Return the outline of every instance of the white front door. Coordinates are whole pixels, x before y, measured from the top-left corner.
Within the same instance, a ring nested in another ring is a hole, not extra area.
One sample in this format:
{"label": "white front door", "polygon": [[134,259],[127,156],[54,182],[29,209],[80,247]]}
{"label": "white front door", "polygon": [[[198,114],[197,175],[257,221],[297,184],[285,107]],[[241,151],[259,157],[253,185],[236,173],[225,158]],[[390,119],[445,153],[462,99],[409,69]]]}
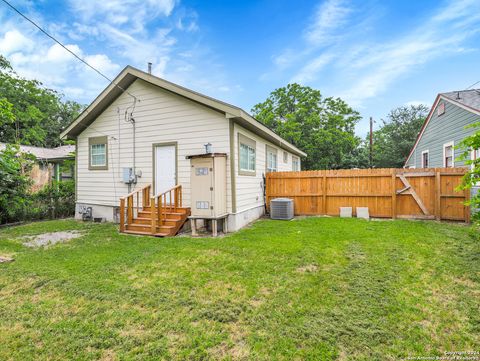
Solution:
{"label": "white front door", "polygon": [[163,146],[155,146],[155,193],[156,194],[162,193],[172,188],[176,185],[176,149],[175,145],[165,145]]}

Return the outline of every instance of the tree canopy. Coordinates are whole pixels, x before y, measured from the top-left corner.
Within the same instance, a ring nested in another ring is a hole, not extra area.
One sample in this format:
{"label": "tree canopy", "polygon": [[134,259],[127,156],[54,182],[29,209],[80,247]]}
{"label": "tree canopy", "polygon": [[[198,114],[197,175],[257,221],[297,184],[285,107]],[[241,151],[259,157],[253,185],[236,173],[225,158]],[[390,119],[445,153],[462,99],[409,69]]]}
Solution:
{"label": "tree canopy", "polygon": [[64,128],[77,117],[83,107],[78,103],[71,101],[64,101],[62,95],[53,90],[45,88],[41,82],[22,78],[15,72],[9,62],[0,55],[0,142],[23,144],[48,147],[54,147],[62,144],[59,135]]}
{"label": "tree canopy", "polygon": [[[382,124],[380,128],[373,132],[373,166],[377,168],[401,168],[409,154],[428,113],[429,108],[423,104],[421,105],[401,106],[390,111],[386,120],[382,120]],[[369,135],[367,135],[367,139],[364,144],[365,147],[369,147],[368,140]]]}
{"label": "tree canopy", "polygon": [[275,89],[264,102],[255,105],[252,110],[254,117],[288,141],[307,153],[308,157],[302,161],[302,169],[335,169],[349,167],[354,153],[361,140],[355,135],[354,128],[360,117],[359,113],[351,108],[346,102],[339,98],[324,98],[319,90],[293,83],[281,88]]}

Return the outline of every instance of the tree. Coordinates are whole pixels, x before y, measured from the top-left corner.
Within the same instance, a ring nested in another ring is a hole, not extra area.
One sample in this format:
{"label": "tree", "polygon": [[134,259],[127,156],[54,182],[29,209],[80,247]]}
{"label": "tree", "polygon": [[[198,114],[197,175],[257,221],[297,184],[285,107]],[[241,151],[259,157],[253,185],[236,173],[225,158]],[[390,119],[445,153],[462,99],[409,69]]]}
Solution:
{"label": "tree", "polygon": [[34,162],[34,156],[25,153],[21,153],[18,145],[7,145],[5,149],[0,152],[0,224],[22,219],[27,208],[26,206],[29,200],[28,191],[31,181],[28,175]]}
{"label": "tree", "polygon": [[346,167],[351,163],[351,154],[358,146],[360,139],[354,135],[354,128],[360,117],[359,113],[355,111],[339,98],[324,98],[319,90],[293,83],[273,91],[265,102],[257,104],[252,108],[252,114],[261,122],[288,141],[307,153],[307,157],[302,163],[303,169],[336,169]]}
{"label": "tree", "polygon": [[77,103],[70,101],[64,102],[61,95],[53,90],[45,88],[41,82],[34,80],[28,80],[18,76],[5,58],[0,55],[0,96],[12,105],[11,110],[14,120],[0,118],[0,142],[50,147],[62,145],[59,135],[64,128],[77,117],[83,107]]}
{"label": "tree", "polygon": [[[383,125],[378,130],[373,132],[373,166],[377,168],[402,168],[414,144],[418,134],[424,122],[429,110],[425,105],[412,105],[399,107],[391,110],[387,117],[387,120],[382,120]],[[369,133],[362,147],[369,148]],[[364,152],[368,152],[367,148]]]}
{"label": "tree", "polygon": [[[480,129],[473,134],[464,139],[457,147],[464,150],[459,158],[465,161],[466,165],[470,166],[470,170],[465,174],[462,180],[462,183],[458,189],[470,189],[475,186],[478,186],[480,181],[480,156],[475,159],[471,159],[472,150],[480,150]],[[467,204],[471,206],[474,209],[480,210],[480,193],[477,193],[477,195],[472,197]],[[480,211],[473,214],[473,219],[480,223]],[[480,122],[479,122],[469,126],[470,127],[480,127]]]}

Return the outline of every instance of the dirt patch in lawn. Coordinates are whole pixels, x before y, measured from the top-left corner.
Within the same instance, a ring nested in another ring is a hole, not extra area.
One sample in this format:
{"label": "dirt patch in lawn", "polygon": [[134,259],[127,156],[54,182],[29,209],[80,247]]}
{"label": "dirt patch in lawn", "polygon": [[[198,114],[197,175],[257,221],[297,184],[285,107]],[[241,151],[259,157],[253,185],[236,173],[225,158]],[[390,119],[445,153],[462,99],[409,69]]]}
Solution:
{"label": "dirt patch in lawn", "polygon": [[0,263],[3,263],[12,262],[14,259],[11,257],[0,255]]}
{"label": "dirt patch in lawn", "polygon": [[310,265],[306,265],[298,268],[295,270],[300,273],[312,273],[317,271],[318,270],[318,266],[314,264],[308,264]]}
{"label": "dirt patch in lawn", "polygon": [[29,240],[23,243],[23,245],[31,248],[46,247],[60,243],[64,243],[73,239],[81,237],[82,233],[75,231],[63,231],[61,232],[56,232],[41,234],[36,236],[32,236],[24,237]]}

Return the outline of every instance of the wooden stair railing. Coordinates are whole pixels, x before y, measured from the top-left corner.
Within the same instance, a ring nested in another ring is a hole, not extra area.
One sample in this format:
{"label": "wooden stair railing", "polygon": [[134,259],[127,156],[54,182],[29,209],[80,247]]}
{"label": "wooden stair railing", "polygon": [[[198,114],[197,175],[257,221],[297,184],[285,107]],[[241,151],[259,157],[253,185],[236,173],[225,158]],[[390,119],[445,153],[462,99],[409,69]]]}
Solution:
{"label": "wooden stair railing", "polygon": [[182,185],[177,185],[170,189],[151,198],[150,202],[151,208],[151,229],[154,234],[157,227],[161,227],[164,223],[166,218],[167,211],[171,212],[175,212],[182,207]]}
{"label": "wooden stair railing", "polygon": [[120,199],[120,232],[125,233],[159,236],[174,236],[180,229],[187,220],[191,209],[183,207],[182,185],[178,185],[164,192],[151,197],[151,184],[139,189],[134,191]]}
{"label": "wooden stair railing", "polygon": [[[133,223],[135,208],[137,212],[141,209],[145,209],[150,206],[151,183],[141,188],[133,191],[124,197],[120,198],[120,232],[125,232],[125,226]],[[125,223],[125,208],[126,210],[127,219]]]}

